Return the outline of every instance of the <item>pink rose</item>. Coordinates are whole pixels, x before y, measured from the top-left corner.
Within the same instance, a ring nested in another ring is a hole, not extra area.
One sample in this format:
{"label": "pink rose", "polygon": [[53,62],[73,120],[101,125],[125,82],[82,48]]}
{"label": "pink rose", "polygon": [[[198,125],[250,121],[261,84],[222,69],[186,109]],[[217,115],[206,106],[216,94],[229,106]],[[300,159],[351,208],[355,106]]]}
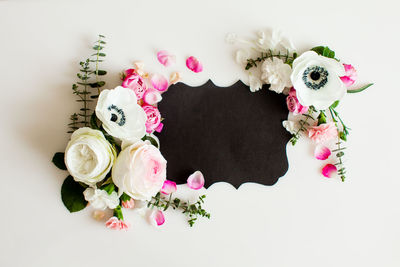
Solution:
{"label": "pink rose", "polygon": [[117,230],[127,230],[129,228],[129,224],[122,220],[119,220],[117,217],[113,216],[106,222],[106,227],[110,229]]}
{"label": "pink rose", "polygon": [[296,94],[296,90],[292,87],[289,92],[289,94],[286,99],[287,106],[289,111],[293,113],[294,115],[303,114],[307,112],[309,107],[301,105],[298,100]]}
{"label": "pink rose", "polygon": [[337,138],[338,134],[338,131],[336,127],[335,123],[331,122],[327,123],[325,123],[318,126],[311,127],[308,132],[308,134],[311,140],[317,143],[321,143],[329,141],[335,138]]}
{"label": "pink rose", "polygon": [[155,131],[160,132],[163,126],[163,125],[161,122],[161,115],[157,107],[150,105],[143,105],[142,107],[145,112],[147,116],[147,119],[145,124],[147,133],[151,133]]}
{"label": "pink rose", "polygon": [[345,70],[345,74],[347,75],[340,77],[340,78],[344,84],[348,87],[349,87],[354,84],[357,79],[357,74],[356,70],[352,65],[348,64],[343,64]]}
{"label": "pink rose", "polygon": [[128,88],[134,91],[138,99],[138,100],[142,99],[147,87],[143,78],[139,75],[129,70],[127,70],[127,73],[131,73],[130,75],[126,76],[126,77],[122,83],[122,87],[127,88]]}

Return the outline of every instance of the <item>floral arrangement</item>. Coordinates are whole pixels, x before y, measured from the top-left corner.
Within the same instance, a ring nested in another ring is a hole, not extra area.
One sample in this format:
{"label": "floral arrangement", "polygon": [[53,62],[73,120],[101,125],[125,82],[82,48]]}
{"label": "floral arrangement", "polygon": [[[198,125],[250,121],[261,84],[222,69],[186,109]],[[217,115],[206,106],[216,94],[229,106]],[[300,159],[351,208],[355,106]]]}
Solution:
{"label": "floral arrangement", "polygon": [[344,182],[346,171],[343,158],[345,148],[342,143],[347,141],[350,128],[344,123],[337,110],[341,99],[348,93],[358,93],[373,85],[368,84],[359,88],[352,88],[357,79],[357,70],[350,64],[346,64],[337,59],[334,51],[326,46],[317,46],[299,55],[290,40],[282,36],[281,32],[259,31],[255,40],[248,40],[239,38],[234,34],[228,34],[227,41],[232,44],[237,43],[243,47],[236,52],[236,61],[243,66],[249,76],[250,91],[254,92],[260,90],[264,84],[269,85],[269,89],[279,94],[283,93],[287,95],[286,101],[289,112],[289,120],[283,121],[283,125],[292,135],[290,141],[294,146],[302,134],[309,137],[315,145],[315,158],[322,161],[330,161],[322,167],[322,174],[329,179],[336,173]]}
{"label": "floral arrangement", "polygon": [[[61,195],[63,203],[70,212],[77,212],[89,205],[94,209],[93,217],[100,221],[106,219],[105,225],[111,229],[128,229],[129,223],[124,220],[123,211],[131,209],[149,209],[148,216],[152,224],[160,226],[165,222],[164,211],[170,208],[181,211],[188,216],[189,226],[193,225],[199,216],[210,218],[210,214],[203,209],[205,195],[199,196],[197,201],[191,202],[172,196],[177,190],[177,183],[166,179],[166,170],[167,162],[159,150],[160,145],[158,139],[153,133],[163,131],[162,118],[156,104],[163,99],[161,94],[167,90],[170,84],[180,81],[180,73],[173,72],[169,82],[163,75],[146,73],[141,62],[135,63],[135,67],[124,71],[121,75],[122,83],[113,89],[102,89],[106,83],[100,79],[108,73],[99,67],[106,55],[103,51],[106,43],[102,34],[93,46],[94,53],[84,61],[80,62],[80,71],[77,75],[79,81],[72,86],[73,94],[78,97],[78,101],[82,106],[79,113],[74,113],[69,124],[71,138],[64,152],[55,153],[52,161],[58,168],[69,171],[69,175],[62,184]],[[187,186],[195,191],[204,187],[204,177],[200,171],[196,171],[187,179]],[[166,67],[175,63],[175,57],[166,51],[159,51],[157,55],[158,61]],[[186,61],[187,67],[195,73],[202,71],[202,64],[194,57],[189,57]],[[110,218],[106,218],[106,210],[110,210],[114,213]]]}

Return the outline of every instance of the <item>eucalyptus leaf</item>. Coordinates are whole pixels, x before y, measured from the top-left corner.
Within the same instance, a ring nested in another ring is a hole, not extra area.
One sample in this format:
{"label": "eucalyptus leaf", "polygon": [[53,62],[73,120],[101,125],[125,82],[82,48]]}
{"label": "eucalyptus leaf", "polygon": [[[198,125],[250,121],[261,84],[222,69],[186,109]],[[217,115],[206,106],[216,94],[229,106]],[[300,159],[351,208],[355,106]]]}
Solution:
{"label": "eucalyptus leaf", "polygon": [[99,70],[96,72],[94,72],[98,75],[105,75],[108,73],[104,70]]}
{"label": "eucalyptus leaf", "polygon": [[58,152],[56,153],[55,153],[52,159],[52,161],[56,167],[57,167],[62,170],[67,170],[64,160],[64,153],[62,152]]}
{"label": "eucalyptus leaf", "polygon": [[68,176],[64,181],[61,188],[61,196],[63,203],[65,206],[71,213],[79,211],[83,209],[87,206],[87,202],[84,197],[83,193],[85,189],[83,186],[75,181],[74,180],[72,176]]}
{"label": "eucalyptus leaf", "polygon": [[103,81],[99,81],[97,82],[88,84],[91,86],[89,87],[96,88],[101,87],[105,85],[105,82]]}

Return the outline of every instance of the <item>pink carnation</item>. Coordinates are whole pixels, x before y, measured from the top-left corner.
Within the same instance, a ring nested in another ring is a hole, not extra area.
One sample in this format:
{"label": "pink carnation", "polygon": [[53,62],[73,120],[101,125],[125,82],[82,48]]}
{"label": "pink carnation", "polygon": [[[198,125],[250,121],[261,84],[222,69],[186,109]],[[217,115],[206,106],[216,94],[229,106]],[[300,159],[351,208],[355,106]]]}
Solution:
{"label": "pink carnation", "polygon": [[345,71],[345,76],[340,77],[342,81],[346,86],[347,87],[349,87],[354,84],[357,79],[357,74],[356,70],[352,65],[348,64],[343,64]]}
{"label": "pink carnation", "polygon": [[157,107],[150,105],[143,105],[142,107],[145,112],[147,116],[147,119],[145,124],[147,133],[151,133],[155,131],[160,132],[163,126],[163,125],[161,122],[161,115]]}
{"label": "pink carnation", "polygon": [[286,99],[287,106],[289,111],[293,113],[294,115],[303,114],[307,112],[309,107],[301,105],[298,100],[296,94],[296,90],[293,88],[291,88],[289,92],[289,94]]}
{"label": "pink carnation", "polygon": [[142,99],[147,87],[144,80],[141,76],[134,72],[130,70],[127,70],[126,73],[130,73],[124,80],[122,83],[122,87],[128,88],[134,91],[138,99],[138,100]]}
{"label": "pink carnation", "polygon": [[332,140],[332,139],[337,138],[338,134],[338,132],[335,123],[331,122],[327,123],[325,123],[318,126],[311,127],[308,132],[308,134],[311,140],[317,143],[321,143]]}
{"label": "pink carnation", "polygon": [[133,209],[135,205],[134,199],[132,197],[130,200],[126,201],[122,201],[122,207],[126,208],[127,209]]}
{"label": "pink carnation", "polygon": [[106,227],[110,229],[117,230],[127,230],[129,228],[129,224],[123,221],[124,220],[119,220],[117,217],[113,216],[106,222]]}

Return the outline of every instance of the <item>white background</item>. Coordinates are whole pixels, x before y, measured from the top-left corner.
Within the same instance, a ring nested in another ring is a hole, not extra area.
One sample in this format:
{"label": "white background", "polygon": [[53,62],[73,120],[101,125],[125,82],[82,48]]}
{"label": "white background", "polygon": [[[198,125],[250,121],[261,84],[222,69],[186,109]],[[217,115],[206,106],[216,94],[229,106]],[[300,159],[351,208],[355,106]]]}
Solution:
{"label": "white background", "polygon": [[[398,81],[399,25],[397,1],[236,1],[98,1],[89,2],[0,2],[0,38],[1,132],[1,175],[0,266],[181,266],[272,266],[276,267],[313,266],[400,266],[400,200],[398,100],[400,96]],[[279,28],[292,38],[299,52],[317,45],[329,45],[341,59],[358,67],[360,82],[375,82],[374,86],[362,94],[348,96],[341,104],[340,112],[352,129],[349,138],[347,156],[348,179],[344,184],[337,179],[325,179],[319,173],[322,163],[313,158],[311,145],[303,140],[294,148],[288,144],[289,172],[273,187],[245,183],[238,191],[226,183],[214,184],[207,192],[207,207],[212,215],[211,221],[203,220],[190,229],[182,215],[168,212],[166,224],[159,229],[150,226],[138,215],[126,211],[126,218],[133,225],[127,233],[107,230],[103,224],[92,219],[89,210],[70,215],[60,201],[60,187],[66,173],[55,168],[50,161],[55,151],[64,151],[69,135],[65,133],[69,115],[79,108],[70,89],[78,69],[77,62],[90,54],[90,44],[99,32],[107,36],[107,60],[103,67],[110,72],[107,79],[109,87],[117,85],[119,71],[132,65],[133,60],[145,61],[148,70],[167,74],[175,69],[181,71],[187,84],[200,84],[211,78],[217,85],[226,86],[246,76],[233,59],[234,47],[225,43],[224,38],[229,31],[250,37],[260,28]],[[162,48],[177,54],[178,64],[167,70],[156,61],[155,52]],[[183,60],[190,55],[196,55],[204,64],[204,72],[196,75],[185,69]]]}

